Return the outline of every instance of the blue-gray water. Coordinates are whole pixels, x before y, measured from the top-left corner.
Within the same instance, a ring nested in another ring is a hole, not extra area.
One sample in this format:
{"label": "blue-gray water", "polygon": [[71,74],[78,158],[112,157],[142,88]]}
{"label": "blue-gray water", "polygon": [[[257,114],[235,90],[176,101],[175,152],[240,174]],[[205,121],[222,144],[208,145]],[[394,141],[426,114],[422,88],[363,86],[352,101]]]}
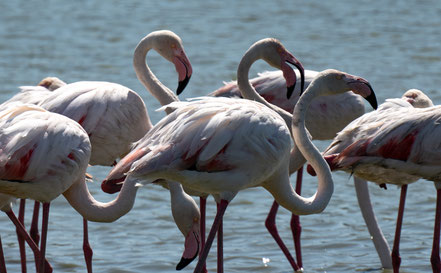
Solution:
{"label": "blue-gray water", "polygon": [[[390,97],[397,97],[410,88],[418,88],[426,92],[437,105],[441,102],[441,11],[441,1],[429,1],[233,1],[162,0],[158,1],[17,1],[0,1],[0,101],[4,101],[18,91],[18,86],[37,84],[44,76],[55,75],[68,82],[83,80],[102,80],[120,83],[137,91],[144,99],[154,123],[164,115],[153,111],[160,106],[138,82],[132,67],[132,51],[142,37],[154,30],[169,29],[180,35],[194,70],[193,76],[181,99],[206,94],[234,77],[239,59],[250,45],[263,37],[277,37],[299,58],[307,69],[319,70],[335,68],[367,78],[377,93],[379,103]],[[90,237],[94,252],[94,272],[173,272],[183,248],[183,237],[175,226],[170,213],[168,192],[156,186],[147,186],[139,190],[134,210],[113,224],[90,223]],[[344,173],[335,173],[335,192],[327,209],[321,214],[301,217],[303,225],[303,252],[305,272],[383,272],[358,208],[351,179]],[[226,212],[224,224],[225,272],[292,272],[290,266],[264,227],[264,220],[272,202],[271,195],[261,188],[239,192]],[[419,181],[409,187],[401,242],[402,272],[430,272],[430,255],[434,214],[435,191],[432,182]],[[82,218],[60,197],[53,202],[51,208],[47,255],[56,272],[86,272],[82,250]],[[399,193],[394,185],[385,191],[372,184],[370,188],[378,218],[390,243],[393,237]],[[9,272],[20,272],[19,255],[14,228],[5,215],[0,214],[0,231]],[[148,56],[149,64],[164,84],[175,90],[177,77],[172,65],[153,52]],[[107,201],[115,197],[100,192],[99,182],[106,174],[108,168],[92,168],[91,172],[98,182],[88,185],[97,200]],[[289,227],[290,214],[282,208],[277,219],[282,236],[292,250],[291,233]],[[315,191],[316,181],[307,175],[303,193],[308,196]],[[215,271],[215,247],[207,260],[209,272]],[[214,202],[211,197],[208,202],[208,227],[215,212]],[[252,69],[252,74],[270,68],[259,61]],[[29,225],[32,203],[28,202],[26,225]],[[32,255],[28,250],[29,272],[33,272]],[[328,142],[318,142],[319,147],[324,148]],[[184,270],[192,272],[194,263]],[[270,258],[265,265],[262,258]]]}

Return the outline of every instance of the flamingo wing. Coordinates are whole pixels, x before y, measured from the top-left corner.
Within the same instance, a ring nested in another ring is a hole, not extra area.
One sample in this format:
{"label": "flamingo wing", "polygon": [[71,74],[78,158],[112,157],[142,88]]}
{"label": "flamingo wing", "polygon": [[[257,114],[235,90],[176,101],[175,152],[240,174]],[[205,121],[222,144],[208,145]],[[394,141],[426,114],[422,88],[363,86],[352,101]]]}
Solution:
{"label": "flamingo wing", "polygon": [[[32,198],[36,200],[48,202],[66,190],[77,177],[80,170],[87,168],[87,164],[81,162],[87,162],[90,154],[90,144],[86,133],[77,123],[63,116],[45,111],[31,109],[25,112],[19,107],[2,117],[0,124],[0,186],[2,193],[4,193],[23,198]],[[36,190],[30,190],[36,182],[41,186]],[[58,183],[49,183],[54,180]]]}

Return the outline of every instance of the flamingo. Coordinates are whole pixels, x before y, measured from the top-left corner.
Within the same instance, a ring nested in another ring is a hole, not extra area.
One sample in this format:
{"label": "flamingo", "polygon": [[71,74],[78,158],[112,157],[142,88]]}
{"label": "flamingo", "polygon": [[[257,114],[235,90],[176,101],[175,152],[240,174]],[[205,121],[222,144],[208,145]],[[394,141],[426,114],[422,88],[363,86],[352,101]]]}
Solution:
{"label": "flamingo", "polygon": [[[312,101],[307,113],[306,120],[306,126],[311,135],[314,140],[326,140],[333,139],[340,130],[353,120],[365,113],[363,98],[349,91],[340,94],[324,97],[318,97]],[[285,80],[281,71],[267,71],[259,74],[258,77],[251,79],[250,82],[259,94],[267,101],[291,113],[292,113],[295,105],[299,101],[300,93],[304,90],[299,86],[296,87],[292,96],[288,100],[284,94],[283,89],[286,88]],[[293,259],[288,249],[283,242],[278,233],[276,225],[276,217],[279,205],[274,201],[265,223],[265,225],[287,258],[294,270],[303,267],[301,254],[300,239],[301,227],[298,215],[292,215],[291,222],[291,227],[293,234],[297,263]],[[296,191],[299,195],[301,190],[302,166],[307,162],[296,148],[292,153],[290,169],[290,174],[297,172]],[[222,87],[209,94],[216,97],[241,97],[241,95],[236,81],[232,81],[227,83]],[[301,72],[295,76],[300,80],[304,80],[306,88],[319,72],[311,70],[304,70],[304,76]],[[369,210],[368,202],[363,209]],[[359,198],[365,198],[362,193]],[[201,206],[201,214],[204,209]]]}
{"label": "flamingo", "polygon": [[[50,202],[62,193],[70,204],[76,210],[87,220],[101,222],[112,222],[129,212],[133,205],[138,187],[133,183],[126,183],[121,192],[115,200],[107,203],[98,202],[90,195],[85,182],[85,173],[91,153],[91,146],[87,133],[79,124],[64,116],[33,106],[24,106],[26,105],[6,110],[1,113],[2,117],[0,124],[0,140],[2,153],[0,157],[0,192],[18,198],[29,198],[43,203],[43,222],[40,258],[39,272],[43,272],[44,268],[43,260],[45,253],[47,224]],[[195,233],[199,224],[194,221],[200,216],[195,203],[193,200],[193,207],[187,207],[188,201],[175,199],[176,203],[172,206],[183,206],[187,209],[182,211],[187,215],[179,214],[173,215],[178,219],[177,223],[188,233]]]}
{"label": "flamingo", "polygon": [[[410,90],[400,99],[390,99],[381,105],[378,110],[364,115],[351,123],[340,132],[323,154],[332,170],[341,170],[349,172],[362,179],[373,182],[385,187],[386,183],[395,184],[401,186],[401,194],[393,249],[391,255],[393,271],[398,273],[401,261],[399,250],[399,245],[407,186],[421,178],[434,182],[437,193],[437,203],[431,261],[433,272],[440,272],[441,268],[439,254],[439,242],[441,203],[441,196],[439,148],[440,141],[438,136],[441,132],[441,127],[437,125],[441,115],[441,106],[434,106],[428,98],[417,90]],[[309,167],[309,171],[313,174],[313,170]]]}
{"label": "flamingo", "polygon": [[[142,137],[152,126],[145,106],[140,96],[128,88],[115,83],[85,81],[63,85],[63,81],[52,78],[48,78],[41,81],[38,87],[24,87],[21,92],[3,104],[0,108],[23,102],[30,103],[35,103],[47,110],[64,115],[80,123],[88,134],[92,145],[92,152],[90,160],[90,165],[103,165],[108,166],[116,164],[116,159],[121,158],[130,151],[132,143]],[[183,49],[181,38],[171,31],[155,31],[143,38],[136,48],[133,61],[136,74],[145,87],[162,103],[178,100],[171,91],[167,93],[157,91],[165,88],[149,69],[145,61],[147,52],[151,49],[158,51],[163,57],[174,64],[178,73],[179,81],[177,91],[178,95],[185,88],[192,74],[192,67]],[[184,251],[183,259],[188,262],[195,258],[194,252],[198,247],[193,247],[200,244],[200,239],[191,232],[187,232],[185,245],[192,248]],[[91,272],[91,266],[92,250],[85,238],[84,248],[88,272]],[[171,197],[176,198],[178,191],[185,195],[179,184],[174,184],[170,186],[175,188]],[[87,239],[87,222],[84,221],[84,234]],[[52,92],[48,90],[52,86],[61,86]],[[171,206],[175,210],[183,210],[182,206]],[[190,197],[180,197],[188,201]],[[181,231],[186,230],[178,226]],[[35,93],[35,96],[28,96]]]}
{"label": "flamingo", "polygon": [[[121,180],[148,183],[161,178],[176,181],[192,189],[213,195],[218,204],[218,211],[197,265],[194,272],[201,272],[215,235],[220,226],[223,215],[229,203],[240,190],[251,187],[262,186],[272,194],[280,205],[297,214],[309,214],[321,212],[326,206],[332,194],[333,186],[329,169],[318,151],[304,155],[320,170],[318,191],[312,198],[304,198],[295,193],[289,182],[289,159],[291,147],[291,115],[284,110],[271,105],[258,95],[248,81],[249,66],[261,57],[271,65],[283,70],[288,86],[292,86],[295,73],[285,62],[297,63],[296,59],[274,38],[260,40],[252,45],[243,58],[238,69],[238,81],[243,97],[251,100],[206,97],[187,102],[175,102],[166,107],[171,113],[160,121],[136,145],[132,151],[115,166],[103,182],[102,187],[115,188]],[[371,100],[376,98],[366,80],[345,73],[331,70],[321,73],[308,88],[311,92],[332,80],[339,92],[352,90]],[[319,88],[324,91],[334,91],[334,84],[328,88]],[[217,264],[222,266],[222,260]]]}

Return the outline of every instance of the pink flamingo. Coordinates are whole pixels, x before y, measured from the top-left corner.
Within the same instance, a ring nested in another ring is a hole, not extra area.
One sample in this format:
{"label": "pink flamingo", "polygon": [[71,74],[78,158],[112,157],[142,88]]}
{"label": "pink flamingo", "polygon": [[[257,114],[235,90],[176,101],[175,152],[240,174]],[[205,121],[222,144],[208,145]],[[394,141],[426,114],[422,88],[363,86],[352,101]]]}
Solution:
{"label": "pink flamingo", "polygon": [[[307,111],[306,126],[311,135],[314,140],[324,140],[333,139],[340,130],[353,120],[364,114],[365,110],[363,98],[349,91],[340,94],[324,97],[318,97],[313,100]],[[267,101],[291,113],[299,99],[302,90],[301,86],[296,86],[293,94],[288,100],[283,91],[286,87],[285,81],[281,71],[265,71],[249,81],[259,94]],[[297,263],[295,262],[288,249],[279,236],[275,221],[279,205],[274,201],[265,223],[268,230],[284,253],[294,270],[303,267],[301,253],[300,241],[301,227],[298,215],[293,214],[291,220],[291,227],[293,234]],[[301,189],[302,167],[306,162],[303,156],[296,149],[292,151],[290,170],[290,175],[298,170],[296,186],[296,192],[300,195]],[[231,81],[209,95],[217,97],[241,97],[241,95],[236,81]],[[304,80],[304,86],[307,87],[319,72],[310,70],[304,70],[304,76],[301,72],[295,76],[300,80]],[[201,213],[203,213],[203,207],[201,207]]]}
{"label": "pink flamingo", "polygon": [[[439,106],[431,107],[431,101],[417,90],[410,90],[403,95],[403,99],[390,99],[380,106],[378,110],[364,115],[355,120],[342,130],[323,154],[332,170],[341,170],[349,172],[362,179],[374,182],[385,187],[386,183],[401,185],[401,193],[394,244],[391,256],[394,273],[398,272],[401,260],[399,252],[399,244],[407,185],[423,178],[434,182],[437,190],[437,204],[431,260],[433,272],[440,272],[439,243],[441,200],[440,173],[439,149],[440,141],[437,136],[441,131],[437,121],[441,115],[441,110]],[[429,108],[415,108],[415,107],[428,107]],[[309,171],[313,173],[311,167]]]}
{"label": "pink flamingo", "polygon": [[[119,84],[107,82],[78,82],[66,85],[61,81],[50,78],[42,81],[38,87],[24,87],[21,92],[2,105],[0,109],[19,103],[35,103],[47,110],[64,115],[80,123],[88,134],[92,145],[92,152],[90,160],[90,165],[103,165],[108,166],[116,164],[116,159],[121,158],[130,151],[132,143],[142,137],[152,126],[142,99],[133,91]],[[153,74],[145,62],[147,52],[151,49],[158,51],[163,57],[174,64],[179,76],[178,94],[185,88],[192,74],[192,67],[183,49],[181,38],[169,31],[157,31],[151,33],[141,40],[135,50],[134,57],[134,66],[137,76],[147,89],[155,95],[162,104],[163,101],[178,100],[171,91],[166,93],[160,91],[165,88]],[[184,235],[187,239],[186,245],[193,247],[193,251],[185,250],[183,256],[187,261],[195,257],[194,253],[199,240],[191,232]],[[88,272],[92,271],[91,266],[92,252],[87,239],[87,222],[84,220],[84,245],[85,255]],[[174,193],[180,191],[185,195],[179,184],[173,184]],[[31,228],[32,234],[36,234],[36,223]],[[52,92],[43,87],[56,89],[52,86],[61,86]],[[180,206],[171,206],[176,209],[181,210]],[[39,210],[37,204],[34,212]],[[177,194],[172,194],[173,199]],[[182,197],[190,202],[187,197]]]}
{"label": "pink flamingo", "polygon": [[[115,200],[107,203],[98,202],[90,195],[85,182],[85,173],[91,153],[91,145],[87,134],[79,124],[64,116],[46,111],[35,106],[24,106],[7,109],[1,113],[0,128],[0,140],[2,153],[0,157],[0,192],[18,198],[29,198],[43,203],[43,222],[41,246],[40,251],[36,250],[39,258],[38,272],[44,272],[44,259],[46,247],[47,226],[50,201],[62,193],[68,201],[86,220],[102,222],[112,222],[129,212],[133,205],[138,187],[133,183],[126,183],[121,192]],[[195,233],[199,223],[195,224],[194,221],[199,215],[197,207],[193,200],[193,209],[186,207],[186,215],[173,215],[179,219],[178,223],[188,232]],[[186,206],[187,200],[177,200],[177,206]],[[26,230],[15,223],[17,227],[23,234],[27,234]]]}
{"label": "pink flamingo", "polygon": [[[228,204],[240,190],[250,187],[262,186],[269,191],[282,206],[297,214],[319,213],[325,208],[332,194],[333,188],[330,172],[319,152],[307,150],[301,152],[320,170],[318,191],[313,197],[305,199],[294,192],[289,181],[289,160],[291,145],[291,135],[289,131],[292,117],[289,113],[268,103],[256,93],[254,88],[249,83],[247,74],[252,63],[261,58],[277,68],[282,69],[288,86],[293,86],[295,73],[285,62],[297,63],[296,59],[276,39],[265,39],[255,43],[247,52],[238,67],[238,83],[243,96],[251,100],[206,97],[188,102],[175,102],[165,108],[172,112],[155,125],[144,138],[139,141],[132,151],[116,165],[103,183],[103,187],[119,187],[118,183],[123,179],[127,181],[143,181],[150,182],[159,179],[168,179],[180,182],[187,187],[200,192],[212,194],[218,203],[218,211],[197,265],[194,272],[201,272],[215,235],[221,224],[223,215]],[[320,90],[339,92],[353,90],[368,98],[372,103],[376,103],[372,90],[366,80],[338,71],[330,70],[321,73],[309,87],[305,96],[325,84],[330,84],[329,88]],[[218,261],[218,271],[223,272],[222,261]],[[299,120],[295,120],[294,127],[298,126]],[[294,130],[295,136],[299,130]]]}

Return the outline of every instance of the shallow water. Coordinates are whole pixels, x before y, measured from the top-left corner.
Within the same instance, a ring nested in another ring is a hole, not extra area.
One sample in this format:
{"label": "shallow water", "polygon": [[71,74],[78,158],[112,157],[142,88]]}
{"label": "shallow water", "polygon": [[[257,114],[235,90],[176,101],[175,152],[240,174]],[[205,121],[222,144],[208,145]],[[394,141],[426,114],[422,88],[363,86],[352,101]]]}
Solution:
{"label": "shallow water", "polygon": [[[56,1],[21,1],[0,1],[0,101],[4,101],[18,91],[18,86],[37,84],[44,76],[55,75],[68,82],[83,80],[104,80],[120,83],[137,91],[144,99],[154,123],[165,114],[153,111],[160,106],[138,82],[132,67],[132,51],[142,37],[154,30],[169,29],[180,35],[194,70],[193,76],[181,99],[206,94],[234,77],[239,59],[252,43],[264,37],[277,37],[308,69],[317,70],[335,68],[369,79],[381,104],[388,97],[399,97],[406,89],[417,88],[426,92],[437,105],[441,102],[441,93],[438,89],[441,83],[441,3],[437,1],[290,1],[152,1]],[[94,251],[93,265],[96,272],[172,272],[182,253],[183,238],[171,218],[168,192],[152,184],[139,190],[134,208],[128,215],[111,224],[90,223],[90,238]],[[351,178],[345,173],[335,173],[335,192],[327,209],[321,214],[301,217],[303,228],[302,241],[305,272],[383,272],[358,208]],[[236,196],[225,214],[224,256],[226,272],[292,272],[290,266],[264,227],[264,220],[272,202],[270,195],[263,188],[245,190]],[[430,272],[430,255],[434,214],[435,191],[432,182],[419,181],[409,187],[401,242],[402,272]],[[51,209],[47,255],[56,272],[85,272],[82,249],[82,219],[62,197],[53,202]],[[370,190],[379,221],[388,240],[392,244],[399,194],[399,190],[391,185],[387,191],[370,184]],[[19,255],[14,228],[5,215],[0,214],[0,231],[9,272],[20,272]],[[172,66],[153,52],[148,57],[149,64],[163,83],[173,89],[177,86],[177,76]],[[100,181],[110,169],[102,167],[95,167],[90,170],[97,181],[88,185],[97,200],[107,201],[115,197],[100,192]],[[288,211],[281,209],[277,220],[282,237],[292,246]],[[306,176],[304,195],[312,195],[316,186],[314,178]],[[208,270],[213,273],[216,266],[214,245],[208,261]],[[208,202],[208,226],[215,212],[214,201],[211,197]],[[263,62],[257,62],[250,73],[271,69]],[[29,201],[25,225],[29,226],[32,205]],[[32,253],[28,251],[28,269],[32,272]],[[196,263],[192,263],[185,271],[192,271]],[[317,142],[321,149],[329,142]]]}

